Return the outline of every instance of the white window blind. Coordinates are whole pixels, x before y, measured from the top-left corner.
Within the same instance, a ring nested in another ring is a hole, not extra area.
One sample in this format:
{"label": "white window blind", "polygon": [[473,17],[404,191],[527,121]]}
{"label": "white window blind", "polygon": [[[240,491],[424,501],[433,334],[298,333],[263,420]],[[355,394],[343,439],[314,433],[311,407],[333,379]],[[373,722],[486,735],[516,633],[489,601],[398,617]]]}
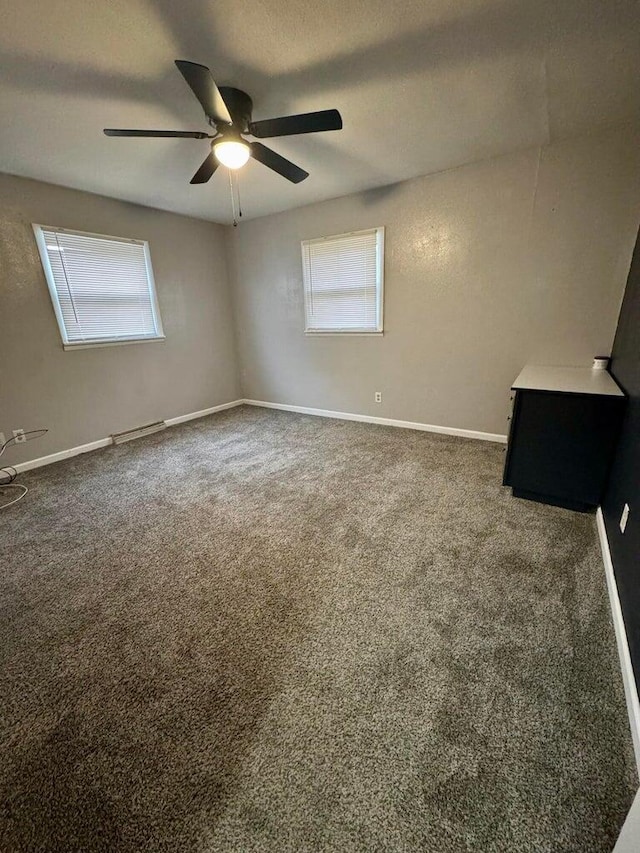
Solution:
{"label": "white window blind", "polygon": [[384,227],[306,241],[302,242],[302,249],[306,332],[332,332],[373,333],[382,331]]}
{"label": "white window blind", "polygon": [[34,225],[34,230],[63,342],[67,346],[72,346],[158,339],[164,337],[156,297],[147,242],[117,238]]}

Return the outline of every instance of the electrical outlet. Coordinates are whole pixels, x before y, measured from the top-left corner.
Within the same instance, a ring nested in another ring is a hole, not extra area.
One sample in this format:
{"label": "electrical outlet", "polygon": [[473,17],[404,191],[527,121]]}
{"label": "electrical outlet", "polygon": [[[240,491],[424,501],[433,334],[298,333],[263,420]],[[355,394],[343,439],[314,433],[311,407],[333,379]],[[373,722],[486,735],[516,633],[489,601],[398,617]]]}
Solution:
{"label": "electrical outlet", "polygon": [[625,503],[621,516],[619,524],[620,530],[624,535],[626,527],[629,514],[630,510],[629,505]]}
{"label": "electrical outlet", "polygon": [[375,397],[374,398],[376,403],[381,403],[382,401],[382,394],[380,391],[376,391],[375,393]]}
{"label": "electrical outlet", "polygon": [[2,448],[6,442],[5,434],[2,432],[0,432],[0,448]]}
{"label": "electrical outlet", "polygon": [[17,444],[21,443],[26,442],[26,437],[23,429],[16,429],[12,431],[15,439],[15,443]]}

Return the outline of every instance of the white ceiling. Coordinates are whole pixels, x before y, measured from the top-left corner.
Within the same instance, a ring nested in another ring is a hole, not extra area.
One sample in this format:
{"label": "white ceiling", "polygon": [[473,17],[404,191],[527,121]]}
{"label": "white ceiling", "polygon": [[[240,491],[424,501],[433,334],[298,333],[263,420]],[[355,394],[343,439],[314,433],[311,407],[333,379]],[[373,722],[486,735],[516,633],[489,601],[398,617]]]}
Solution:
{"label": "white ceiling", "polygon": [[208,130],[200,108],[172,61],[178,57],[210,66],[217,83],[243,88],[254,98],[254,119],[336,107],[343,113],[344,130],[264,142],[312,173],[304,183],[293,185],[254,161],[240,172],[244,216],[253,217],[391,183],[613,124],[640,120],[640,4],[635,0],[396,0],[169,0],[0,0],[0,170],[220,222],[230,221],[229,182],[221,169],[206,186],[190,186],[189,180],[208,152],[207,140],[117,139],[104,137],[102,127]]}

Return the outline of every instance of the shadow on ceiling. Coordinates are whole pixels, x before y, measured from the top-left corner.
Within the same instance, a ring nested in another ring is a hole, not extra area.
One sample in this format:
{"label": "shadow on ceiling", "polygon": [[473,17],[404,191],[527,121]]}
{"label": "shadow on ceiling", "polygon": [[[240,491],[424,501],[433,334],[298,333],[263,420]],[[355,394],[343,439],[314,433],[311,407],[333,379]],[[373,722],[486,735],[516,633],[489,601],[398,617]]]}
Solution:
{"label": "shadow on ceiling", "polygon": [[[268,93],[277,97],[283,109],[301,92],[330,94],[355,83],[402,77],[418,72],[442,70],[502,56],[529,54],[541,57],[550,37],[556,38],[588,36],[590,40],[614,38],[637,26],[637,5],[635,0],[622,0],[616,4],[615,14],[603,14],[601,3],[570,2],[558,4],[555,0],[541,0],[534,4],[522,0],[516,3],[506,0],[462,17],[450,19],[360,48],[335,54],[306,66],[277,74],[267,74],[246,60],[229,55],[211,22],[211,0],[154,0],[153,9],[175,40],[176,56],[167,57],[167,68],[158,78],[151,80],[98,70],[89,66],[6,52],[0,54],[0,69],[5,80],[26,91],[48,91],[105,96],[109,98],[165,105],[169,108],[167,92],[178,81],[172,59],[183,58],[209,65],[219,85],[230,84],[245,89],[256,101]],[[394,121],[395,117],[376,115],[373,102],[370,109],[377,122]],[[246,44],[246,55],[251,56],[251,45]]]}

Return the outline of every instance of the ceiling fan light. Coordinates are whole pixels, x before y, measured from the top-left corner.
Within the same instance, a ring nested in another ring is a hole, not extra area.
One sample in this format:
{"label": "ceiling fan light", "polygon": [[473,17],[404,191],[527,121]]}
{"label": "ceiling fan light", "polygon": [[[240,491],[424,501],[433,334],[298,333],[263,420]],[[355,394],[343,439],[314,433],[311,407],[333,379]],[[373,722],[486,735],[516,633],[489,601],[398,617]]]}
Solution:
{"label": "ceiling fan light", "polygon": [[231,169],[237,169],[245,165],[249,158],[250,154],[250,150],[249,145],[242,141],[226,140],[214,144],[214,153],[218,161],[223,165]]}

